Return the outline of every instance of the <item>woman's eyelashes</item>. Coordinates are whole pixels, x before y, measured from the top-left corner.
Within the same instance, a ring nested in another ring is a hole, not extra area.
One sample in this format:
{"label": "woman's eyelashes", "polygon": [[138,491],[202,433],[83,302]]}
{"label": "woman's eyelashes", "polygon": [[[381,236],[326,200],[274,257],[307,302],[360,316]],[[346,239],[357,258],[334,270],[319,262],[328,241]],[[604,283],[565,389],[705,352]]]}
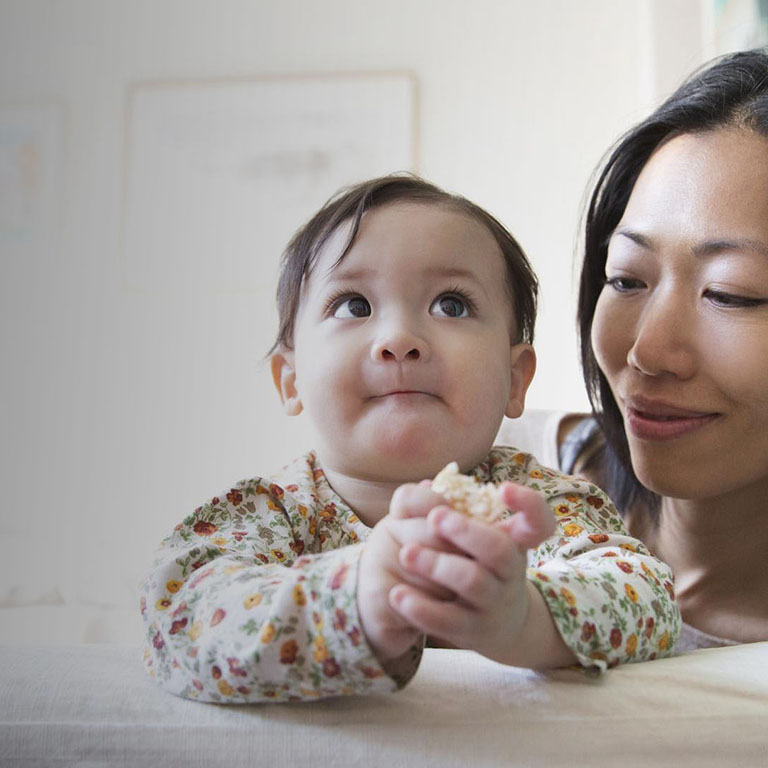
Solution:
{"label": "woman's eyelashes", "polygon": [[[744,309],[768,305],[768,298],[751,297],[716,288],[707,288],[701,293],[704,299],[714,306],[726,309]],[[605,285],[622,294],[628,294],[646,287],[645,283],[637,279],[624,276],[606,277]]]}
{"label": "woman's eyelashes", "polygon": [[717,289],[708,289],[704,291],[704,297],[715,306],[723,308],[749,308],[761,306],[768,304],[768,299],[751,297],[740,295]]}
{"label": "woman's eyelashes", "polygon": [[644,283],[637,279],[624,276],[615,276],[613,277],[606,277],[605,285],[620,293],[627,293],[644,287]]}

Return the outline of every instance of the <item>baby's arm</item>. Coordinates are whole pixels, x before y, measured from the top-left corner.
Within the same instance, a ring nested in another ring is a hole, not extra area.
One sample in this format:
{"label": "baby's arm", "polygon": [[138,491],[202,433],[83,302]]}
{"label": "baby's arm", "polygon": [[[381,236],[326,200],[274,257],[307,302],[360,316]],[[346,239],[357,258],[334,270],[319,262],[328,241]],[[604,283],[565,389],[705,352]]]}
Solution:
{"label": "baby's arm", "polygon": [[[202,507],[181,523],[164,543],[160,556],[143,587],[142,608],[146,630],[148,671],[158,683],[175,694],[204,701],[245,702],[305,699],[349,693],[368,693],[393,690],[396,684],[386,675],[363,636],[356,604],[358,562],[362,549],[347,532],[342,540],[330,542],[342,529],[322,523],[324,516],[335,515],[333,505],[317,509],[297,502],[289,493],[263,480],[245,482]],[[305,555],[319,540],[329,551]],[[410,667],[414,672],[419,660],[415,658]]]}

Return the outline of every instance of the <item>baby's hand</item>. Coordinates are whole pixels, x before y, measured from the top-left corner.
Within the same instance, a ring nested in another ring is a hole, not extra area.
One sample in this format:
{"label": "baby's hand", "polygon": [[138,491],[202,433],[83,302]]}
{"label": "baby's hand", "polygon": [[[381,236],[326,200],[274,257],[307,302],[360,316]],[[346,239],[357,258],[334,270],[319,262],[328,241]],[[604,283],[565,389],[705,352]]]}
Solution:
{"label": "baby's hand", "polygon": [[376,656],[386,669],[409,649],[423,634],[390,605],[390,592],[398,585],[405,583],[419,590],[420,594],[438,600],[455,596],[452,591],[403,568],[400,557],[401,547],[407,543],[425,547],[434,552],[458,552],[449,542],[437,533],[427,519],[429,513],[447,509],[443,498],[431,491],[428,484],[409,484],[399,487],[391,499],[389,514],[377,523],[366,542],[360,565],[358,588],[358,609],[363,631]]}
{"label": "baby's hand", "polygon": [[[427,521],[435,536],[441,537],[455,548],[454,552],[440,551],[422,542],[412,541],[400,548],[400,565],[409,576],[409,584],[396,585],[390,592],[390,604],[409,625],[460,647],[475,650],[492,659],[508,663],[515,658],[514,649],[528,615],[530,594],[526,574],[526,550],[541,543],[555,530],[554,517],[542,495],[531,489],[505,482],[499,490],[503,502],[508,508],[518,510],[512,517],[492,525],[441,506],[430,511]],[[440,599],[413,584],[412,577],[452,590],[455,600]]]}

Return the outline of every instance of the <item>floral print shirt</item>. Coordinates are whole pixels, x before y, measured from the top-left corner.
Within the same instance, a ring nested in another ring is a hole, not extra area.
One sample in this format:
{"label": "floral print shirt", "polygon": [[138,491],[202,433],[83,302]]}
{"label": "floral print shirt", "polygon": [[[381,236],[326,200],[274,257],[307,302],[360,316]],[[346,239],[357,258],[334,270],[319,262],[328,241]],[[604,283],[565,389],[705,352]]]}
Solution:
{"label": "floral print shirt", "polygon": [[[415,647],[398,679],[387,676],[369,647],[361,629],[357,606],[357,566],[370,530],[332,489],[312,452],[286,467],[278,477],[246,479],[208,502],[184,519],[162,543],[156,561],[142,588],[141,609],[146,631],[145,663],[150,675],[168,691],[189,698],[222,703],[297,700],[348,694],[366,694],[393,690],[406,684],[418,668],[421,647]],[[611,502],[596,486],[540,466],[532,456],[508,447],[496,447],[472,473],[483,482],[512,481],[542,491],[558,521],[556,533],[529,554],[528,577],[542,594],[561,635],[583,666],[601,671],[622,662],[651,659],[671,653],[681,625],[669,568],[651,555],[641,542],[630,537]]]}

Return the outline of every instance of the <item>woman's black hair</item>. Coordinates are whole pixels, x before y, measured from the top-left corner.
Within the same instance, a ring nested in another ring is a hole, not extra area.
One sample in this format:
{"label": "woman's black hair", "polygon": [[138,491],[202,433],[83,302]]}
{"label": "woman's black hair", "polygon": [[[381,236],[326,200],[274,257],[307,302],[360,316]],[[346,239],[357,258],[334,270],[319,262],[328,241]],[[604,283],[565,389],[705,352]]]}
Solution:
{"label": "woman's black hair", "polygon": [[663,142],[677,135],[707,132],[726,127],[740,128],[768,137],[768,49],[762,48],[726,55],[716,59],[695,72],[655,111],[621,138],[610,153],[598,176],[585,216],[583,263],[581,271],[578,310],[578,325],[583,373],[592,409],[605,437],[606,443],[602,458],[605,488],[620,509],[626,510],[638,503],[656,514],[661,499],[640,483],[633,470],[622,418],[607,381],[597,363],[591,341],[592,324],[596,305],[604,284],[608,242],[623,215],[637,178],[652,154]]}

